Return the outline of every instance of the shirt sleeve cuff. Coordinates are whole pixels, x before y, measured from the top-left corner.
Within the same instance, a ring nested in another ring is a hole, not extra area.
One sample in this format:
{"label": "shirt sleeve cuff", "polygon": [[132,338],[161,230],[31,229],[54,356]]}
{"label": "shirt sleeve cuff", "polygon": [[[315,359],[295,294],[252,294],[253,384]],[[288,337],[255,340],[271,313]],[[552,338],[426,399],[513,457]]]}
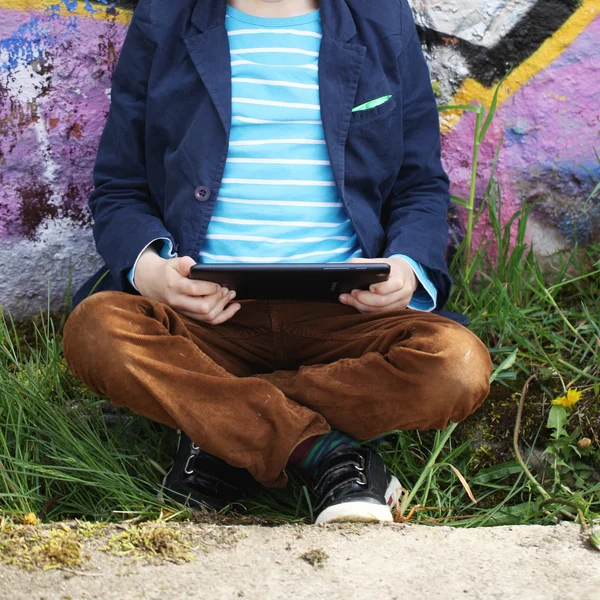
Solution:
{"label": "shirt sleeve cuff", "polygon": [[437,290],[425,268],[421,266],[418,262],[405,255],[399,254],[395,254],[388,258],[401,258],[408,263],[413,270],[420,284],[420,285],[414,293],[410,302],[408,308],[425,312],[430,312],[435,308],[437,301]]}
{"label": "shirt sleeve cuff", "polygon": [[142,254],[150,246],[158,242],[162,242],[161,247],[157,249],[160,256],[165,259],[175,258],[177,254],[173,252],[173,245],[170,239],[166,238],[156,238],[146,245],[139,254],[133,266],[128,275],[129,282],[135,290],[139,292],[134,283],[135,270]]}

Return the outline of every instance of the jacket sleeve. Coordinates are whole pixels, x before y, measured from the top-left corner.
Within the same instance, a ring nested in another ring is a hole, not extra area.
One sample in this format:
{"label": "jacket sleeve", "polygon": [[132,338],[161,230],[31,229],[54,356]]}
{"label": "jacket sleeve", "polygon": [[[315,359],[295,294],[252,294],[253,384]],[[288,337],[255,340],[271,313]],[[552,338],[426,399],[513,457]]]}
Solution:
{"label": "jacket sleeve", "polygon": [[418,285],[407,307],[424,312],[430,312],[436,307],[438,292],[431,278],[425,269],[417,262],[405,255],[393,255],[388,258],[401,258],[409,264],[417,279]]}
{"label": "jacket sleeve", "polygon": [[145,148],[145,115],[148,83],[155,47],[152,37],[150,17],[150,0],[141,0],[133,16],[113,77],[110,110],[100,143],[94,168],[94,190],[89,199],[89,204],[94,220],[93,232],[99,254],[104,259],[114,278],[124,290],[133,291],[129,283],[128,275],[142,249],[157,238],[173,239],[165,227],[158,207],[151,197],[147,178]]}
{"label": "jacket sleeve", "polygon": [[449,181],[441,163],[439,119],[428,68],[423,54],[412,15],[407,3],[402,0],[402,37],[406,41],[398,59],[402,88],[403,132],[403,162],[385,210],[386,244],[383,257],[399,254],[407,255],[426,268],[438,291],[436,308],[440,309],[448,298],[452,283],[448,273],[445,255],[448,239],[447,215],[449,200]]}

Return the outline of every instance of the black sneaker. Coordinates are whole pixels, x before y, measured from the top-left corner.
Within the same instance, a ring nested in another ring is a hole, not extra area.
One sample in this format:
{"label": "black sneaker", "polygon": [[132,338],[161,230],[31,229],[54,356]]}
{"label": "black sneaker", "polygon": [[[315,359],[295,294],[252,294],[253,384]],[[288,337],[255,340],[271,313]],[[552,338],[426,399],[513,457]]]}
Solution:
{"label": "black sneaker", "polygon": [[316,471],[313,486],[317,499],[314,511],[316,524],[331,522],[392,522],[393,518],[390,507],[397,497],[401,488],[398,479],[387,472],[381,457],[374,449],[368,446],[358,447],[343,445],[335,449],[326,456]]}
{"label": "black sneaker", "polygon": [[252,477],[247,470],[233,467],[224,461],[203,451],[183,432],[179,431],[179,441],[173,464],[171,468],[164,478],[161,491],[158,496],[159,501],[163,502],[163,494],[182,504],[187,504],[195,508],[202,507],[207,507],[218,511],[229,505],[238,503],[253,488],[259,487],[257,483]]}

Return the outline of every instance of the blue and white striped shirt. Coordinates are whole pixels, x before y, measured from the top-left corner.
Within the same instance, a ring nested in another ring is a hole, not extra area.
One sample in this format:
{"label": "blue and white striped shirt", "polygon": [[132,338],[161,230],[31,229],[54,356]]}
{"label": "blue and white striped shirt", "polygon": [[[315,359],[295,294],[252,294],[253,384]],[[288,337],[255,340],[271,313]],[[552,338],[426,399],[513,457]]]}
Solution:
{"label": "blue and white striped shirt", "polygon": [[221,188],[200,256],[201,262],[344,262],[361,254],[358,238],[345,210],[336,187],[325,141],[319,98],[318,61],[322,35],[318,10],[304,15],[286,18],[262,18],[248,15],[228,6],[226,22],[230,45],[232,77],[232,121],[228,156]]}
{"label": "blue and white striped shirt", "polygon": [[[198,260],[205,263],[345,262],[362,254],[358,238],[337,190],[329,159],[321,117],[318,64],[322,33],[319,9],[305,15],[283,18],[265,18],[248,15],[228,6],[226,24],[230,44],[232,79],[232,121],[227,161],[218,198]],[[422,285],[415,294],[409,306],[421,310],[432,310],[438,293],[423,268],[409,257],[401,256],[410,264]],[[172,247],[163,248],[163,256],[172,256]]]}

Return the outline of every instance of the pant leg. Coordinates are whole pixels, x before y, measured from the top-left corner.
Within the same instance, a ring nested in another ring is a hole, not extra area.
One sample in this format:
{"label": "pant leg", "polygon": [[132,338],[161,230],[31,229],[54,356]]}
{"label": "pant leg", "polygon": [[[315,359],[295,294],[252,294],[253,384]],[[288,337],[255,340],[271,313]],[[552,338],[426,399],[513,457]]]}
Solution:
{"label": "pant leg", "polygon": [[286,396],[324,416],[331,426],[359,439],[369,439],[395,429],[445,429],[451,421],[460,422],[477,409],[489,393],[489,377],[492,371],[492,363],[485,345],[468,329],[446,318],[409,309],[371,314],[361,314],[351,307],[333,304],[272,302],[274,336],[284,368],[273,373],[259,376],[282,391]]}
{"label": "pant leg", "polygon": [[64,328],[64,353],[68,364],[75,376],[96,393],[107,395],[113,404],[126,407],[153,420],[183,429],[202,448],[235,466],[246,468],[261,483],[268,486],[284,485],[286,478],[283,469],[292,450],[304,439],[329,431],[330,427],[322,416],[290,400],[268,381],[250,376],[255,372],[271,371],[275,368],[270,316],[266,303],[247,303],[229,323],[216,326],[205,325],[183,317],[167,306],[144,297],[115,292],[101,292],[86,299],[71,314]]}

